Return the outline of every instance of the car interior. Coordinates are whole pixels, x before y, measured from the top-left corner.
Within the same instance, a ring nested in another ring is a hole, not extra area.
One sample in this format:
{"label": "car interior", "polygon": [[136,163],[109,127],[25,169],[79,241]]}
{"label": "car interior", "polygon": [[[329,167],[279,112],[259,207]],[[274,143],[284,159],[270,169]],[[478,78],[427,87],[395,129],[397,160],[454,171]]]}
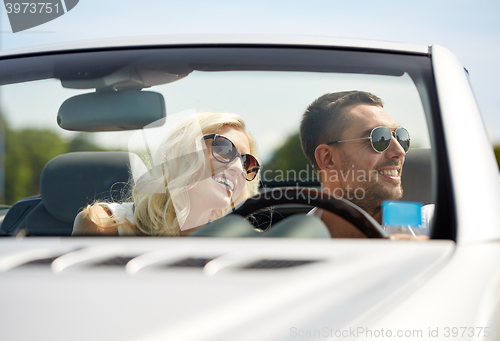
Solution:
{"label": "car interior", "polygon": [[[388,112],[411,131],[412,145],[406,156],[402,181],[404,192],[402,200],[427,204],[439,203],[436,159],[435,138],[432,133],[432,112],[436,106],[433,101],[429,59],[424,56],[402,56],[380,52],[366,52],[362,54],[345,50],[239,47],[216,48],[212,47],[190,48],[128,49],[109,51],[69,52],[34,58],[22,56],[3,61],[11,66],[0,71],[2,98],[2,113],[12,130],[32,129],[37,126],[57,132],[64,141],[75,140],[79,133],[95,140],[94,145],[105,146],[100,150],[74,150],[51,157],[42,168],[39,178],[39,189],[22,198],[11,196],[5,210],[0,228],[2,235],[70,236],[75,216],[86,206],[98,202],[118,202],[127,196],[132,176],[131,158],[139,161],[142,150],[134,150],[130,143],[132,134],[138,131],[147,132],[150,124],[166,117],[166,122],[185,110],[235,112],[244,118],[258,143],[264,167],[275,172],[297,167],[288,160],[282,167],[278,163],[303,152],[295,147],[291,154],[285,154],[287,144],[297,132],[302,113],[314,99],[328,92],[356,89],[370,91],[382,98]],[[258,210],[248,217],[256,231],[267,231],[259,236],[280,237],[294,236],[292,222],[279,225],[281,221],[297,214],[306,214],[313,207],[291,203]],[[308,167],[308,177],[261,177],[260,191],[284,187],[320,188],[320,184]],[[319,227],[308,235],[295,234],[300,237],[329,238]],[[32,103],[21,102],[22,98],[38,91],[43,98]],[[281,228],[289,225],[288,232],[278,233]],[[228,236],[225,231],[211,236]],[[240,236],[253,236],[251,231]]]}

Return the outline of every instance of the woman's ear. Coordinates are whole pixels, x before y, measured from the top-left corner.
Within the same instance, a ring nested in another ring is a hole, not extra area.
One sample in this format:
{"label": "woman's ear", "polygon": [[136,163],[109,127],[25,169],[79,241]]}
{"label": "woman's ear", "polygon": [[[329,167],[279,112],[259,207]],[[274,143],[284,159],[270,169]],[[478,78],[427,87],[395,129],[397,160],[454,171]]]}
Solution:
{"label": "woman's ear", "polygon": [[315,152],[315,156],[316,162],[318,165],[319,170],[329,171],[334,170],[336,160],[331,147],[325,144],[321,144],[316,148]]}

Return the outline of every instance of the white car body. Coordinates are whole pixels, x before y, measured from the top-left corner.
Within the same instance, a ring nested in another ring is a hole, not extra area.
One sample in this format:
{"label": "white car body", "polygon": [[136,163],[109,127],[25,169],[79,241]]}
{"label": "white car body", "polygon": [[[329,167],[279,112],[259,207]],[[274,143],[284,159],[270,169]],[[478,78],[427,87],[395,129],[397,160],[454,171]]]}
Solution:
{"label": "white car body", "polygon": [[[0,339],[5,340],[272,340],[367,339],[423,340],[452,339],[456,330],[460,340],[500,340],[500,227],[500,184],[494,155],[465,71],[456,58],[443,47],[309,37],[181,37],[149,37],[137,40],[107,41],[0,53],[1,58],[16,56],[123,46],[129,47],[203,45],[223,46],[237,43],[243,45],[317,47],[427,55],[431,57],[441,116],[445,145],[440,147],[448,158],[452,191],[446,194],[454,208],[456,240],[432,240],[424,242],[376,240],[338,240],[185,238],[151,239],[140,238],[8,237],[0,239]],[[265,258],[318,261],[307,265],[281,269],[248,269],[243,266]],[[203,267],[190,269],[161,266],[187,257],[216,258]],[[126,264],[97,268],[96,262],[119,256],[137,257]],[[27,262],[56,256],[53,263],[21,266]]]}

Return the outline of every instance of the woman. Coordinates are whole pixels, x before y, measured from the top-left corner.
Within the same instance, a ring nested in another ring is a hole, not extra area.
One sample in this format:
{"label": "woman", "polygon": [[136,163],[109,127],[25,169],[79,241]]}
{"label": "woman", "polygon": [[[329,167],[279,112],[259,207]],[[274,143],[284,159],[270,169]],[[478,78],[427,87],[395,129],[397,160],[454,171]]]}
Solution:
{"label": "woman", "polygon": [[256,143],[246,128],[241,116],[233,114],[205,113],[192,116],[176,125],[167,135],[157,153],[157,160],[149,160],[153,167],[136,180],[132,193],[132,201],[119,204],[99,203],[89,206],[79,213],[74,224],[73,235],[91,234],[177,236],[187,235],[194,229],[223,216],[232,208],[257,192],[259,164],[256,158]]}

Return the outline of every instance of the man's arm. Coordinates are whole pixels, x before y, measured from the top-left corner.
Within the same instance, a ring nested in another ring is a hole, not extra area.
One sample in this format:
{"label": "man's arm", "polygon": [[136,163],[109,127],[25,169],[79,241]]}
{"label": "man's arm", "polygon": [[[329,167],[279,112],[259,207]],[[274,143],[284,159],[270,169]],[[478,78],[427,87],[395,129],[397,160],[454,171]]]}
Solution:
{"label": "man's arm", "polygon": [[430,237],[426,235],[418,235],[414,236],[410,234],[400,233],[393,233],[395,234],[391,234],[389,237],[390,240],[408,240],[425,241],[430,239]]}

